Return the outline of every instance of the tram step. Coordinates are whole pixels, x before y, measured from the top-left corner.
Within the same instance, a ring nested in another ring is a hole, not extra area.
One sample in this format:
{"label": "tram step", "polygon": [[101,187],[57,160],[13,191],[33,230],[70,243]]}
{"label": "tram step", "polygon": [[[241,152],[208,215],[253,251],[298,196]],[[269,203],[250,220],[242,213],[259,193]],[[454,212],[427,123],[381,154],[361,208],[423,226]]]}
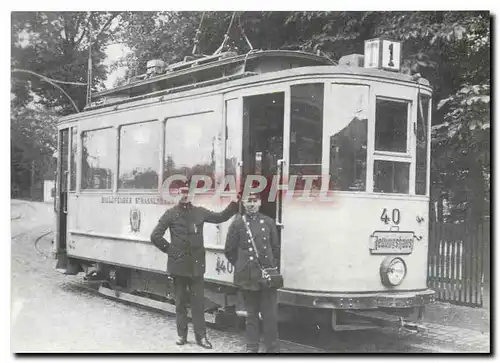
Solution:
{"label": "tram step", "polygon": [[[98,292],[103,295],[113,298],[125,301],[160,310],[175,314],[175,305],[169,303],[131,294],[110,289],[100,285]],[[216,320],[216,315],[214,314],[205,313],[205,321],[211,323],[215,324]],[[191,318],[191,311],[188,307],[188,317]]]}

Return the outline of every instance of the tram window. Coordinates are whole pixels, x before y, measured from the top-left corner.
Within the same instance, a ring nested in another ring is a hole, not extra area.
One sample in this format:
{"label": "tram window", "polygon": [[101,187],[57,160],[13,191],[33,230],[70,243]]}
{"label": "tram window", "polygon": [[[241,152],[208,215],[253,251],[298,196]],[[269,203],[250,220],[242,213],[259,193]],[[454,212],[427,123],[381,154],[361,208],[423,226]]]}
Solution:
{"label": "tram window", "polygon": [[166,120],[165,135],[165,148],[163,181],[170,176],[177,174],[181,174],[189,178],[195,175],[202,175],[210,177],[214,182],[215,164],[215,150],[220,131],[219,120],[211,113],[204,113],[193,115],[173,118]]}
{"label": "tram window", "polygon": [[341,191],[366,191],[367,143],[367,130],[369,87],[362,85],[352,85],[332,84],[332,95],[333,111],[332,120],[326,124],[330,145],[330,189]]}
{"label": "tram window", "polygon": [[161,139],[160,124],[157,122],[146,122],[129,125],[125,125],[120,128],[119,170],[118,188],[126,189],[158,189],[158,175]]}
{"label": "tram window", "polygon": [[296,85],[291,87],[291,115],[290,138],[290,175],[298,175],[296,186],[297,190],[303,184],[300,177],[302,175],[321,175],[322,149],[324,86],[321,82],[316,84],[308,84]]}
{"label": "tram window", "polygon": [[78,134],[77,127],[72,127],[71,130],[72,130],[71,135],[71,140],[70,163],[70,191],[75,191],[76,189],[76,171],[77,167],[76,160],[77,150]]}
{"label": "tram window", "polygon": [[405,162],[398,162],[382,160],[374,160],[374,192],[383,193],[392,193],[409,194],[409,170],[410,164]]}
{"label": "tram window", "polygon": [[113,175],[113,170],[116,160],[116,131],[111,128],[82,132],[82,189],[112,189]]}
{"label": "tram window", "polygon": [[405,153],[407,152],[407,137],[408,115],[408,102],[400,102],[377,98],[376,105],[375,143],[375,150],[380,151],[385,151]]}
{"label": "tram window", "polygon": [[428,121],[430,97],[426,95],[421,95],[419,98],[419,102],[417,116],[417,134],[416,157],[416,184],[415,186],[417,195],[426,195],[427,177],[427,161],[428,139]]}

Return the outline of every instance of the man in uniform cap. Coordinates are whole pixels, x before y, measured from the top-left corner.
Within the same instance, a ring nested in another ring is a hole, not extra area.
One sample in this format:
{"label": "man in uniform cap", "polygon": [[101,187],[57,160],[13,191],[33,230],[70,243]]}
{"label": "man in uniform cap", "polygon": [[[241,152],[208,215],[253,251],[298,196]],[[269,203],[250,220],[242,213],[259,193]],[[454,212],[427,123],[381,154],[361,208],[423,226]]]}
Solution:
{"label": "man in uniform cap", "polygon": [[[178,336],[177,345],[183,345],[187,343],[188,324],[187,309],[187,304],[189,300],[189,289],[191,293],[191,308],[193,325],[197,344],[210,350],[212,346],[206,335],[204,312],[204,281],[203,276],[205,272],[205,250],[203,240],[203,229],[204,223],[221,223],[230,219],[238,210],[238,203],[232,201],[225,210],[219,213],[213,212],[201,207],[193,206],[189,200],[188,195],[189,190],[186,186],[179,188],[181,196],[178,204],[165,212],[151,234],[151,242],[162,251],[168,254],[167,272],[174,277],[176,304],[176,319]],[[167,242],[163,236],[167,229],[170,229],[171,243]]]}
{"label": "man in uniform cap", "polygon": [[[279,266],[279,245],[277,227],[273,219],[259,212],[261,201],[259,194],[253,193],[242,200],[244,208],[244,218],[237,217],[229,227],[225,247],[225,257],[235,266],[234,283],[241,289],[247,314],[246,327],[247,351],[251,353],[257,353],[259,346],[259,312],[262,314],[264,342],[267,353],[278,353],[277,336],[277,289],[264,288],[259,284],[262,274],[257,258],[263,268],[275,267]],[[250,233],[245,225],[249,227]],[[257,249],[258,255],[254,249]]]}

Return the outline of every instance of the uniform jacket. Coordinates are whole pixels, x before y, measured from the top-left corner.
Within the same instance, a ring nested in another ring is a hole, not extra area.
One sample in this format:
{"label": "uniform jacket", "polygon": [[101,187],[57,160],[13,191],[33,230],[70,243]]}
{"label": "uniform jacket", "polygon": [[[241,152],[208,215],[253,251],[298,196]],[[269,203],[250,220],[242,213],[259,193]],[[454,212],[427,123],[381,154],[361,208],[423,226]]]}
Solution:
{"label": "uniform jacket", "polygon": [[[261,279],[262,273],[257,261],[257,256],[253,248],[247,229],[241,216],[238,216],[229,227],[225,247],[225,257],[235,266],[234,273],[234,284],[245,290],[260,290],[259,280]],[[252,233],[259,256],[259,261],[263,268],[275,267],[279,266],[279,257],[280,251],[277,228],[274,220],[266,215],[257,212],[254,216],[247,215],[246,219]]]}
{"label": "uniform jacket", "polygon": [[[225,210],[219,213],[213,212],[201,207],[194,206],[190,203],[184,204],[180,203],[165,212],[154,229],[151,235],[151,242],[162,251],[168,254],[167,270],[169,274],[183,276],[192,277],[203,276],[205,272],[205,250],[203,240],[203,229],[204,223],[221,223],[230,219],[238,210],[238,204],[232,201]],[[167,229],[170,229],[171,243],[169,243],[163,238],[164,234]]]}

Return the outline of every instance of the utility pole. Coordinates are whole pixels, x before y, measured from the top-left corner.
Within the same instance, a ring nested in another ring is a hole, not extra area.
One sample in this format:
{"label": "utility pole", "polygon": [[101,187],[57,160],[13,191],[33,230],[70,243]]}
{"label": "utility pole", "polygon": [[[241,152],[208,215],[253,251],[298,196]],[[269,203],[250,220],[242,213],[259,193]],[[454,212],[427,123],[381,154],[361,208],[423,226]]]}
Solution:
{"label": "utility pole", "polygon": [[34,200],[34,194],[35,184],[34,186],[35,180],[35,160],[33,160],[31,164],[31,200]]}

